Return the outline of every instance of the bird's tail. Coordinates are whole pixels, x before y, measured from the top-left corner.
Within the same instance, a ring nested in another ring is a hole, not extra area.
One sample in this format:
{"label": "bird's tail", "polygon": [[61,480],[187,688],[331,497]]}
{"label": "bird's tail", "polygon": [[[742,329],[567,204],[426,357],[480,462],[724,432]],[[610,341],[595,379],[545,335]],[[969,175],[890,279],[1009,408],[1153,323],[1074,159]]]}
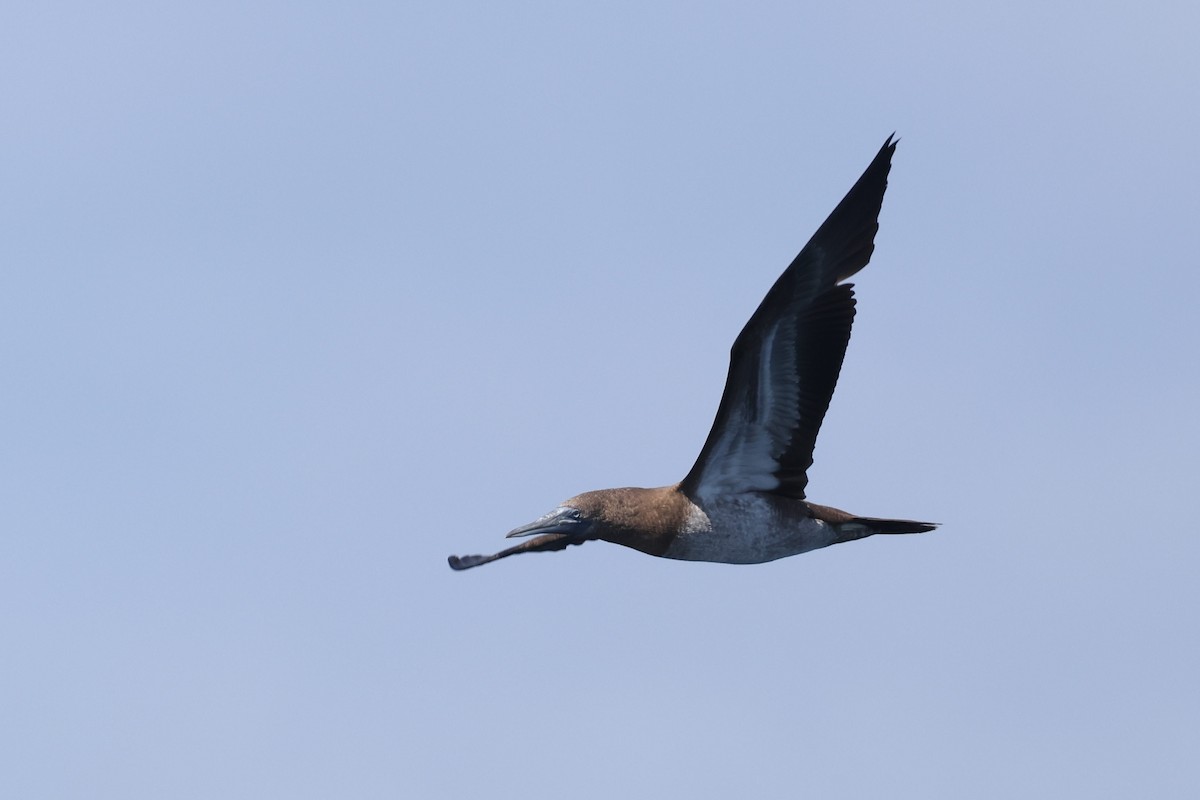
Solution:
{"label": "bird's tail", "polygon": [[869,528],[872,534],[901,534],[920,533],[932,531],[938,527],[938,523],[933,523],[904,520],[888,519],[865,517],[855,517],[851,522],[860,524]]}

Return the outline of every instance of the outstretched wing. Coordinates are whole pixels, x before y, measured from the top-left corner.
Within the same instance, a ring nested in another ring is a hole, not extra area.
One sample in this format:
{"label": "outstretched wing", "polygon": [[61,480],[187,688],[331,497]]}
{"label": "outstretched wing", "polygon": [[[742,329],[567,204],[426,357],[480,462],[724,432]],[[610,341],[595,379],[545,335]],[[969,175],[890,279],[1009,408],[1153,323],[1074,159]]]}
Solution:
{"label": "outstretched wing", "polygon": [[896,144],[890,136],[867,169],[772,287],[733,344],[726,385],[714,424],[698,459],[680,486],[692,498],[761,490],[803,500],[816,437],[835,388],[850,335],[856,306],[851,284],[838,284],[866,266],[873,251],[879,213]]}
{"label": "outstretched wing", "polygon": [[585,537],[574,536],[569,534],[545,534],[526,541],[515,546],[490,555],[448,556],[449,567],[457,571],[464,570],[516,554],[528,552],[544,552],[561,550],[571,545],[581,544],[589,540]]}

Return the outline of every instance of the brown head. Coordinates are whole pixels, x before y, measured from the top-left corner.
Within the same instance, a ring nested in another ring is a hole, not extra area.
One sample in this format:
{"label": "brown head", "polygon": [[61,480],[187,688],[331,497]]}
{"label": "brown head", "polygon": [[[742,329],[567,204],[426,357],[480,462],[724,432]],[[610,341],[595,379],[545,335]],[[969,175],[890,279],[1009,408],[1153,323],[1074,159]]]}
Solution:
{"label": "brown head", "polygon": [[586,527],[587,539],[598,539],[630,547],[655,556],[662,555],[686,523],[691,503],[675,486],[649,489],[632,487],[585,492],[566,501],[559,507],[564,513]]}
{"label": "brown head", "polygon": [[466,569],[519,553],[560,550],[570,545],[597,539],[627,546],[660,557],[686,524],[693,509],[691,502],[674,486],[654,489],[628,488],[602,490],[583,493],[566,501],[533,522],[515,529],[507,534],[508,538],[534,536],[524,543],[489,556],[450,556],[449,565],[456,570]]}

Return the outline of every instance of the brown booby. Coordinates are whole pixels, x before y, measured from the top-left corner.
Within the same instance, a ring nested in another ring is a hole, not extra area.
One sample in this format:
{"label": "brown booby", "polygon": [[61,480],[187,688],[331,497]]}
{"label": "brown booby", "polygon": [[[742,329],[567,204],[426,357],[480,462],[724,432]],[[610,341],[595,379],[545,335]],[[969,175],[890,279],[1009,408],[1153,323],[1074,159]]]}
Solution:
{"label": "brown booby", "polygon": [[806,501],[805,493],[815,440],[837,382],[856,310],[852,284],[840,283],[866,267],[873,252],[879,214],[896,143],[890,136],[866,170],[772,287],[733,344],[725,389],[711,430],[695,464],[680,483],[662,488],[624,488],[590,491],[571,498],[533,522],[510,531],[508,537],[536,537],[492,555],[450,556],[449,565],[459,571],[519,553],[557,550],[596,539],[623,545],[660,557],[730,563],[759,563],[877,534],[903,534],[933,531],[935,523],[865,517]]}

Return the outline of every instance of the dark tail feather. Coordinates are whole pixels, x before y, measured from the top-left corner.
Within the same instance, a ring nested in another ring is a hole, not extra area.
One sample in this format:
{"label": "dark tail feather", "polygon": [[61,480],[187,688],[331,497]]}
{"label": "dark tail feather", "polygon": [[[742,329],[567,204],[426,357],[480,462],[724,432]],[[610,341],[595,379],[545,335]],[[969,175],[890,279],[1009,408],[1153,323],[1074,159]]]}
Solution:
{"label": "dark tail feather", "polygon": [[887,519],[864,517],[855,517],[850,521],[868,526],[874,534],[901,534],[920,533],[932,531],[938,527],[938,523],[933,523],[904,520]]}

